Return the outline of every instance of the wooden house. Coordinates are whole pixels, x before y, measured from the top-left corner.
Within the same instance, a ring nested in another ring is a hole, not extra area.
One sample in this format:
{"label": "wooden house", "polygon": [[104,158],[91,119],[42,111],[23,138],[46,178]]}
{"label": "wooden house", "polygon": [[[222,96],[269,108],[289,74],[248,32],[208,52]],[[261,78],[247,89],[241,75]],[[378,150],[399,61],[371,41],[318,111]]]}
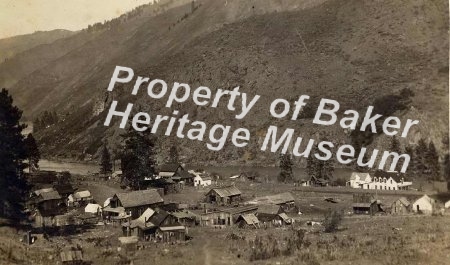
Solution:
{"label": "wooden house", "polygon": [[396,198],[386,199],[382,200],[381,206],[384,211],[385,212],[394,215],[402,215],[407,214],[411,212],[411,204],[408,200],[408,199],[404,197],[399,197],[401,198]]}
{"label": "wooden house", "polygon": [[164,178],[170,178],[174,176],[178,173],[182,171],[184,171],[184,169],[180,164],[174,163],[170,163],[168,164],[164,164],[159,167],[159,177]]}
{"label": "wooden house", "polygon": [[423,214],[428,214],[428,215],[433,213],[435,202],[435,200],[426,195],[423,195],[423,196],[413,201],[412,206],[412,211],[416,213]]}
{"label": "wooden house", "polygon": [[179,164],[173,163],[169,164],[164,164],[159,167],[159,178],[167,178],[171,179],[176,182],[182,182],[186,184],[192,184],[193,182],[194,176],[192,175],[183,168],[184,167]]}
{"label": "wooden house", "polygon": [[85,206],[88,204],[93,202],[94,201],[93,197],[90,192],[91,191],[85,190],[84,191],[80,191],[68,196],[67,203],[70,206]]}
{"label": "wooden house", "polygon": [[301,181],[301,185],[303,186],[320,187],[324,187],[329,185],[329,181],[323,178],[319,178],[314,176],[311,176],[311,177],[304,179]]}
{"label": "wooden house", "polygon": [[375,199],[374,199],[373,195],[369,194],[353,194],[353,202],[352,206],[354,214],[368,214],[372,215],[381,211],[382,211],[381,204],[381,202]]}
{"label": "wooden house", "polygon": [[197,187],[206,187],[212,185],[212,178],[208,176],[200,174],[196,174],[196,176],[194,178],[194,186]]}
{"label": "wooden house", "polygon": [[141,239],[149,240],[150,237],[155,233],[157,228],[156,225],[151,222],[150,219],[156,212],[152,209],[151,208],[147,208],[141,216],[136,219],[130,221],[123,224],[122,225],[124,236],[135,236]]}
{"label": "wooden house", "polygon": [[236,220],[236,224],[237,224],[239,228],[259,228],[259,220],[256,216],[255,214],[251,213],[249,214],[243,214],[239,216]]}
{"label": "wooden house", "polygon": [[53,210],[57,208],[65,208],[65,204],[64,200],[57,191],[53,190],[46,192],[40,192],[38,196],[34,198],[35,206],[41,210],[44,211],[49,211]]}
{"label": "wooden house", "polygon": [[196,225],[197,215],[194,213],[188,210],[185,210],[181,211],[175,211],[169,214],[172,215],[175,219],[176,221],[182,225],[187,227],[191,227]]}
{"label": "wooden house", "polygon": [[235,207],[220,209],[208,210],[210,209],[204,209],[204,212],[197,214],[197,222],[202,226],[212,226],[216,225],[223,226],[230,226],[234,224],[239,216],[243,214],[256,213],[257,206],[252,205],[243,206]]}
{"label": "wooden house", "polygon": [[149,208],[155,209],[156,208],[164,203],[163,199],[156,189],[151,189],[147,190],[142,190],[123,193],[118,193],[114,195],[110,201],[110,208],[114,208],[123,207],[124,211],[128,214],[130,214],[132,218],[136,218],[143,214],[146,209]]}
{"label": "wooden house", "polygon": [[298,212],[298,208],[295,203],[295,199],[292,194],[288,192],[283,192],[285,193],[279,193],[279,194],[263,196],[264,197],[258,197],[252,200],[247,202],[247,204],[258,205],[280,205],[284,212]]}
{"label": "wooden house", "polygon": [[178,225],[179,226],[166,226],[160,227],[157,229],[156,236],[157,240],[162,242],[165,243],[169,243],[182,242],[186,241],[186,236],[187,232],[186,227]]}
{"label": "wooden house", "polygon": [[237,204],[241,201],[241,191],[237,188],[233,186],[228,186],[230,187],[215,188],[211,189],[207,194],[205,194],[206,198],[206,202],[220,205],[224,205]]}

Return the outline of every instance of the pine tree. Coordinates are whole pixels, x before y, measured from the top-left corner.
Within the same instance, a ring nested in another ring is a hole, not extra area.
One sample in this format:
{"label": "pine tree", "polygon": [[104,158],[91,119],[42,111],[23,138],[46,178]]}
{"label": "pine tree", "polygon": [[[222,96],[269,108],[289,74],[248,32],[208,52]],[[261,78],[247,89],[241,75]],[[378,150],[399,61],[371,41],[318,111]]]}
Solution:
{"label": "pine tree", "polygon": [[[401,146],[399,141],[397,137],[394,135],[391,139],[390,150],[391,152],[395,152],[399,154],[402,153]],[[396,166],[395,171],[400,172],[401,170],[401,165],[399,162]]]}
{"label": "pine tree", "polygon": [[123,182],[133,189],[138,190],[142,181],[147,177],[153,178],[157,173],[156,168],[156,137],[150,133],[150,129],[143,132],[138,132],[130,127],[127,132],[122,136],[126,145],[121,155],[121,163]]}
{"label": "pine tree", "polygon": [[100,169],[100,173],[103,174],[108,174],[112,173],[112,169],[111,156],[106,144],[106,142],[103,146],[102,152],[101,154]]}
{"label": "pine tree", "polygon": [[284,183],[293,181],[293,172],[292,168],[293,164],[290,154],[281,154],[280,157],[280,173],[278,177],[278,179],[280,182],[284,182]]}
{"label": "pine tree", "polygon": [[179,156],[177,147],[174,145],[172,145],[169,151],[169,158],[168,162],[171,163],[175,163],[175,164],[179,163]]}
{"label": "pine tree", "polygon": [[307,159],[307,163],[306,170],[309,178],[313,176],[315,176],[316,172],[316,161],[314,157],[310,154]]}
{"label": "pine tree", "polygon": [[445,151],[445,153],[443,161],[443,170],[444,168],[443,176],[445,180],[449,183],[450,183],[450,152],[449,148],[450,148],[449,140],[449,136],[447,134],[442,140],[443,147]]}
{"label": "pine tree", "polygon": [[439,180],[441,176],[440,175],[440,171],[439,156],[434,144],[431,140],[428,147],[428,151],[426,154],[426,164],[430,172],[432,180]]}
{"label": "pine tree", "polygon": [[0,216],[9,218],[14,217],[18,217],[21,213],[28,189],[26,181],[23,175],[23,170],[26,166],[23,162],[27,157],[26,148],[23,135],[21,133],[26,126],[19,123],[23,112],[13,105],[13,100],[6,89],[2,89],[0,93]]}
{"label": "pine tree", "polygon": [[[332,156],[329,160],[319,160],[311,154],[320,153],[320,151],[318,147],[318,145],[315,145],[312,151],[310,156],[308,156],[307,163],[307,169],[308,177],[322,178],[326,180],[329,180],[333,178],[335,160]],[[324,137],[323,141],[328,141]]]}
{"label": "pine tree", "polygon": [[425,139],[421,138],[418,143],[415,150],[416,163],[416,167],[418,171],[418,172],[423,173],[428,169],[425,157],[426,158],[428,151],[428,147],[426,143]]}
{"label": "pine tree", "polygon": [[413,175],[415,175],[417,172],[417,160],[415,150],[413,146],[409,145],[405,147],[405,153],[409,155],[410,157],[410,161],[408,169],[408,173],[410,173]]}
{"label": "pine tree", "polygon": [[40,152],[37,145],[36,141],[32,134],[31,133],[25,138],[26,154],[27,152],[28,165],[29,171],[32,172],[38,169],[39,168]]}

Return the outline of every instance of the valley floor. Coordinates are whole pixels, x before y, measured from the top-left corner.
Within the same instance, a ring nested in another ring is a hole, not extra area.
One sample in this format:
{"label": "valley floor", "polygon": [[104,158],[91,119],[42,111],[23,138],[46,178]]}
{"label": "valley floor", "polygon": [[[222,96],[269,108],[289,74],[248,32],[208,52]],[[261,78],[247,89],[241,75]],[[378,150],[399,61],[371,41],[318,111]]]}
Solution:
{"label": "valley floor", "polygon": [[[188,234],[191,238],[187,243],[174,245],[146,242],[135,245],[121,245],[117,238],[123,235],[120,226],[106,225],[98,225],[78,231],[54,235],[47,238],[39,237],[33,245],[26,245],[20,241],[26,230],[18,230],[9,226],[0,227],[0,264],[60,264],[60,253],[69,248],[82,248],[84,259],[96,264],[168,264],[206,264],[304,264],[308,265],[373,264],[385,265],[420,264],[450,264],[450,216],[428,216],[418,215],[396,216],[387,215],[371,216],[351,214],[352,192],[344,188],[329,187],[325,188],[294,187],[290,184],[250,183],[235,183],[245,196],[244,201],[257,196],[289,191],[294,195],[302,214],[293,216],[296,221],[293,226],[278,228],[240,229],[235,226],[218,229],[207,227],[188,227]],[[344,219],[335,233],[324,233],[322,227],[306,226],[307,221],[322,221],[326,212],[331,209],[344,210]],[[78,180],[77,187],[90,189],[96,200],[101,201],[121,189],[109,183]],[[207,189],[197,189],[188,186],[181,192],[164,196],[165,201],[170,202],[196,203],[201,201]],[[402,193],[387,192],[376,196],[380,198],[392,196],[406,196]],[[265,247],[258,247],[261,251],[256,254],[254,244],[257,235]],[[305,231],[304,238],[299,239],[292,236],[301,228]],[[284,252],[290,245],[302,245],[288,253]],[[328,203],[324,199],[334,197],[339,203]]]}

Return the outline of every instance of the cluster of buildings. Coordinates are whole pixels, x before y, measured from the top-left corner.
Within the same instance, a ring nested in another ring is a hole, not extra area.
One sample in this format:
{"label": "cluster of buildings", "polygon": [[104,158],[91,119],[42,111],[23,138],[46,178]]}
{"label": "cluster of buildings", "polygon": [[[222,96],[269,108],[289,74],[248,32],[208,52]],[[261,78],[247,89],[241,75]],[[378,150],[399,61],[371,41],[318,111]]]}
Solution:
{"label": "cluster of buildings", "polygon": [[368,194],[362,193],[360,194],[354,194],[352,207],[355,214],[367,214],[388,213],[394,215],[404,215],[412,213],[430,215],[434,213],[441,213],[446,209],[450,208],[450,200],[444,201],[427,195],[402,197],[394,197],[381,199],[377,199],[373,194]]}
{"label": "cluster of buildings", "polygon": [[[180,165],[170,164],[161,167],[159,175],[156,179],[149,180],[156,188],[112,194],[102,205],[97,204],[89,190],[76,191],[70,184],[58,182],[58,178],[49,186],[35,189],[30,196],[28,207],[33,214],[36,227],[59,227],[71,224],[89,224],[89,219],[94,225],[100,222],[115,227],[119,227],[122,231],[122,238],[128,239],[170,243],[185,241],[188,237],[188,228],[193,226],[208,227],[221,227],[233,226],[244,228],[252,228],[279,227],[294,224],[294,219],[289,217],[300,212],[292,193],[287,192],[253,198],[245,201],[240,190],[235,186],[211,187],[204,195],[204,199],[196,205],[190,205],[179,203],[171,203],[164,201],[164,195],[171,191],[172,187],[183,187],[188,184],[197,187],[207,187],[213,185],[213,178],[205,172],[187,171]],[[418,197],[396,197],[379,199],[377,195],[369,194],[362,192],[356,192],[353,196],[352,210],[356,214],[367,214],[388,213],[395,215],[412,213],[431,214],[441,207],[450,208],[450,201],[443,203],[426,195]],[[412,184],[394,176],[372,176],[367,173],[352,173],[347,186],[360,189],[401,190],[406,189]],[[252,178],[247,174],[232,176],[233,180],[243,179],[248,180]],[[325,181],[318,179],[310,179],[310,184],[321,185],[326,185]]]}

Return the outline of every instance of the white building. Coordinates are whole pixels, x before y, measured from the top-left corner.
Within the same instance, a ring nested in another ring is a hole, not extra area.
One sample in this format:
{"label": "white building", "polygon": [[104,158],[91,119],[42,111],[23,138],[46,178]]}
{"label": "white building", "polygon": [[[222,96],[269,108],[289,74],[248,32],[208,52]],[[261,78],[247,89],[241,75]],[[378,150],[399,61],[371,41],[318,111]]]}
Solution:
{"label": "white building", "polygon": [[197,187],[204,187],[212,185],[212,178],[207,176],[201,176],[203,175],[196,173],[194,179],[194,186]]}
{"label": "white building", "polygon": [[414,201],[412,208],[413,211],[417,213],[432,214],[433,210],[433,206],[435,203],[433,199],[426,195],[425,195]]}
{"label": "white building", "polygon": [[347,185],[353,188],[367,189],[380,190],[406,190],[413,184],[410,182],[404,181],[404,178],[397,175],[396,172],[389,172],[388,177],[384,176],[385,177],[371,177],[369,173],[363,173],[353,172],[351,178],[350,176],[350,181],[347,182]]}
{"label": "white building", "polygon": [[353,172],[351,176],[349,181],[347,182],[347,186],[349,186],[353,188],[368,188],[368,186],[367,185],[372,182],[372,178],[369,173],[367,173]]}

